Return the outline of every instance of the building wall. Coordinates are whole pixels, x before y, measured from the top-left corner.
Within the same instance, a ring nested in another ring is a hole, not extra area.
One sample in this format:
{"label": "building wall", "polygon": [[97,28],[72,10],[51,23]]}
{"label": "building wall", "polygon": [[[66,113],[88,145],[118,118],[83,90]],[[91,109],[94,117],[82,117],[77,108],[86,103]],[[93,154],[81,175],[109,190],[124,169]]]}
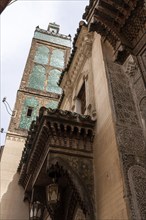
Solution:
{"label": "building wall", "polygon": [[97,217],[100,219],[123,219],[121,220],[128,219],[126,208],[126,205],[124,199],[124,188],[120,166],[118,151],[116,140],[111,106],[110,101],[110,91],[108,88],[105,66],[100,36],[95,33],[94,38],[92,50],[92,68],[94,80],[93,79],[95,93],[94,93],[96,109],[97,121],[95,134],[94,145],[94,154],[95,176],[95,185],[96,201],[96,205]]}
{"label": "building wall", "polygon": [[24,143],[25,139],[21,137],[16,136],[7,134],[6,141],[1,161],[0,173],[1,175],[1,202],[0,206],[1,208],[1,212],[0,216],[2,220],[13,220],[11,219],[20,220],[28,220],[29,218],[29,207],[27,202],[23,202],[24,194],[24,190],[21,185],[20,187],[18,184],[19,175],[17,173],[17,168],[21,157],[22,151],[24,147]]}
{"label": "building wall", "polygon": [[[61,105],[61,108],[65,110],[71,110],[79,113],[77,106],[77,97],[80,90],[85,81],[86,93],[86,109],[85,114],[89,115],[96,120],[95,134],[93,146],[94,168],[94,174],[95,204],[97,219],[107,220],[108,219],[124,220],[128,219],[126,203],[124,199],[124,186],[121,169],[117,143],[114,125],[113,111],[110,96],[110,89],[108,86],[108,81],[106,73],[106,66],[104,58],[103,51],[101,44],[101,36],[95,33],[91,37],[92,44],[88,48],[88,56],[86,56],[87,52],[83,54],[83,60],[80,66],[77,76],[72,83],[69,88],[64,87],[66,92],[65,91],[65,96]],[[77,55],[81,49],[81,47],[79,47],[71,66],[69,71],[64,77],[62,85],[66,85],[67,81],[67,75],[69,78],[73,71],[73,66],[77,67],[77,63],[75,62]],[[106,54],[110,56],[112,51],[111,47],[107,48]]]}

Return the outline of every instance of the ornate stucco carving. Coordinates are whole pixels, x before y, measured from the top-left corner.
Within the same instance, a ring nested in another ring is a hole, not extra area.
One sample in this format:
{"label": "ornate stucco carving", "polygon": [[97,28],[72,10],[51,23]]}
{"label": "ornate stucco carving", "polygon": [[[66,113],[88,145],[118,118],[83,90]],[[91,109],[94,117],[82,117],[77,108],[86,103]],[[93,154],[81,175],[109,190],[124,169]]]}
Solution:
{"label": "ornate stucco carving", "polygon": [[124,65],[125,67],[125,72],[127,75],[127,76],[131,78],[131,77],[135,77],[139,71],[139,69],[137,65],[134,61],[132,57],[133,56],[128,56],[130,57],[126,60],[126,64]]}
{"label": "ornate stucco carving", "polygon": [[144,220],[146,216],[146,208],[145,210],[146,204],[146,184],[144,184],[146,181],[146,170],[142,167],[137,165],[133,165],[128,171],[128,175],[129,183],[131,191],[131,194],[133,198],[132,200],[133,206],[133,211],[135,214],[135,219],[140,219]]}
{"label": "ornate stucco carving", "polygon": [[146,118],[146,96],[142,97],[142,99],[140,101],[140,108],[142,112],[142,113]]}
{"label": "ornate stucco carving", "polygon": [[115,114],[116,120],[119,124],[124,125],[138,126],[139,126],[138,118],[134,101],[131,89],[129,85],[129,83],[128,78],[124,74],[122,68],[116,64],[110,63],[109,65],[108,63],[108,68],[113,97],[114,102]]}
{"label": "ornate stucco carving", "polygon": [[[90,1],[89,5],[86,9],[86,11],[82,18],[87,19],[89,28],[91,31],[95,31],[100,34],[103,38],[103,40],[108,40],[113,47],[115,51],[115,60],[120,63],[123,63],[126,59],[128,57],[129,53],[137,56],[140,52],[143,47],[145,48],[145,25],[146,21],[145,16],[146,18],[145,1],[143,0],[139,1],[139,0],[132,1],[132,0],[127,1],[123,0],[119,1],[111,0],[112,1],[106,0]],[[142,45],[137,46],[140,41]]]}
{"label": "ornate stucco carving", "polygon": [[[145,154],[146,150],[145,141],[141,124],[140,120],[139,120],[137,108],[129,82],[128,78],[120,65],[115,64],[112,62],[107,63],[107,71],[109,86],[111,90],[111,95],[112,105],[114,112],[115,128],[120,159],[121,159],[121,166],[123,171],[125,183],[125,195],[127,199],[130,210],[131,219],[135,220],[140,219],[142,220],[146,218],[145,207],[146,202],[145,191],[146,180],[145,175],[146,171],[145,164],[146,157]],[[139,171],[138,175],[138,168],[143,167]],[[137,167],[135,171],[134,167]]]}
{"label": "ornate stucco carving", "polygon": [[[140,104],[138,105],[140,105],[140,109],[143,121],[144,133],[146,130],[146,96],[142,97],[142,99],[140,100]],[[145,135],[145,137],[146,137],[146,136]]]}

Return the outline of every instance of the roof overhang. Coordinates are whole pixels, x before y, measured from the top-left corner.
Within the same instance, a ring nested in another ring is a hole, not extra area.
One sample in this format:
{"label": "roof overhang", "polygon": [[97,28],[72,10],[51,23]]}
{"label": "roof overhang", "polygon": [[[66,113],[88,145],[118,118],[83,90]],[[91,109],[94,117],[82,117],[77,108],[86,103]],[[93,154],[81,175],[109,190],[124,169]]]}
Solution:
{"label": "roof overhang", "polygon": [[95,31],[102,36],[104,40],[108,40],[113,47],[116,53],[116,58],[119,63],[123,63],[129,54],[130,53],[136,55],[137,53],[137,45],[140,39],[143,38],[143,43],[146,39],[145,33],[146,17],[146,13],[145,4],[144,0],[138,1],[140,0],[123,0],[119,1],[115,0],[99,0],[94,1],[92,0],[84,13],[83,18],[87,20],[89,29],[91,31]]}
{"label": "roof overhang", "polygon": [[44,185],[48,184],[49,180],[48,176],[46,175],[48,167],[48,160],[50,160],[56,156],[62,154],[71,155],[75,155],[83,157],[92,158],[92,145],[94,134],[94,129],[95,121],[91,120],[90,116],[80,115],[76,113],[60,110],[58,109],[54,110],[43,107],[40,110],[39,116],[36,121],[32,122],[26,143],[23,151],[21,160],[18,168],[18,172],[20,173],[19,183],[25,188],[25,191],[29,191],[35,185]]}

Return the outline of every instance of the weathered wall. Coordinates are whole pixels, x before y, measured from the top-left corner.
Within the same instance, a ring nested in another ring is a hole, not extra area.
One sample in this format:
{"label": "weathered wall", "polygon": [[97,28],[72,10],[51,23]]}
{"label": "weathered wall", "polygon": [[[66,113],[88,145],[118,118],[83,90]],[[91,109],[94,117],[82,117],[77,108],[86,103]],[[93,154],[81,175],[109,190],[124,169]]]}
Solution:
{"label": "weathered wall", "polygon": [[94,36],[94,40],[92,50],[92,68],[94,80],[94,87],[95,91],[94,95],[96,108],[97,120],[94,143],[94,154],[95,176],[95,183],[96,199],[97,217],[102,220],[109,219],[123,219],[121,220],[128,219],[127,214],[126,207],[124,199],[123,183],[121,171],[120,167],[118,151],[116,141],[113,121],[112,114],[109,97],[109,93],[106,76],[105,67],[101,45],[100,36],[95,33]]}
{"label": "weathered wall", "polygon": [[24,138],[14,137],[7,135],[6,141],[1,161],[1,165],[0,169],[1,173],[1,201],[0,205],[1,209],[1,213],[0,215],[2,220],[10,220],[14,219],[17,220],[28,220],[29,218],[29,207],[27,203],[23,201],[24,195],[24,189],[20,186],[18,184],[19,175],[17,174],[17,170],[21,156],[24,145]]}

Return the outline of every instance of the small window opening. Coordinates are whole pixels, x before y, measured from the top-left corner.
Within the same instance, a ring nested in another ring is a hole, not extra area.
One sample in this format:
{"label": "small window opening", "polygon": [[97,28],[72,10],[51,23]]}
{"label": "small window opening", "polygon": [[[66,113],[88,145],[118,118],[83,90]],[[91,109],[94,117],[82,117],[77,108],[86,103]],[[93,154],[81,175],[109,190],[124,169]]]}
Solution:
{"label": "small window opening", "polygon": [[86,97],[85,88],[85,84],[84,82],[81,88],[77,97],[78,101],[78,104],[80,109],[80,113],[83,114],[85,113],[86,109]]}
{"label": "small window opening", "polygon": [[27,117],[31,117],[32,116],[33,108],[32,107],[28,107],[27,113]]}

